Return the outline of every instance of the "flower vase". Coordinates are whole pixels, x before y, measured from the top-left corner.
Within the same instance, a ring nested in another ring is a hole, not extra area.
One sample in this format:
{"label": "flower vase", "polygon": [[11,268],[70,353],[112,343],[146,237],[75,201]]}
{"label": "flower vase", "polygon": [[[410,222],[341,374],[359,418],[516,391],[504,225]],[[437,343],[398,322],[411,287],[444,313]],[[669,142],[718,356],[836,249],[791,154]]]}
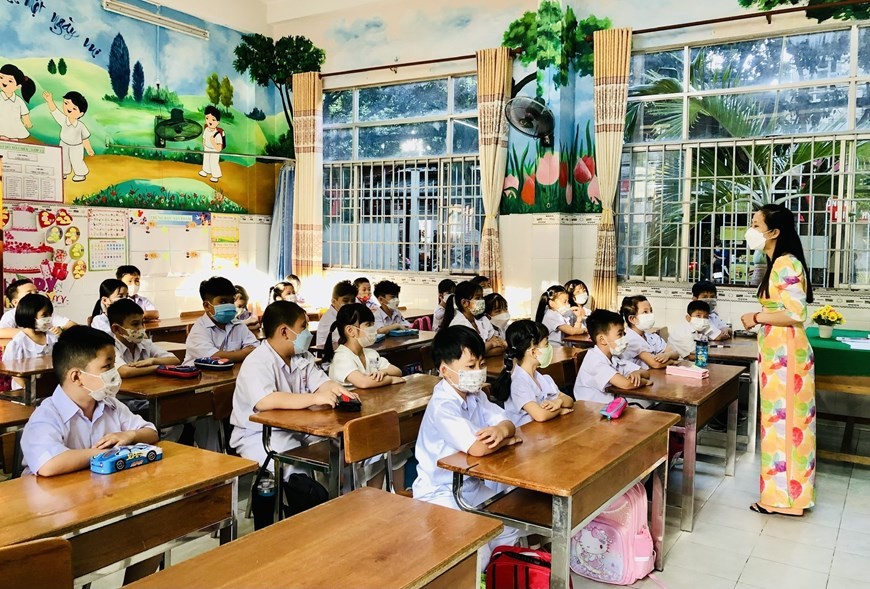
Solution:
{"label": "flower vase", "polygon": [[831,325],[819,325],[818,328],[819,337],[823,339],[831,339],[833,335],[833,331],[834,327]]}

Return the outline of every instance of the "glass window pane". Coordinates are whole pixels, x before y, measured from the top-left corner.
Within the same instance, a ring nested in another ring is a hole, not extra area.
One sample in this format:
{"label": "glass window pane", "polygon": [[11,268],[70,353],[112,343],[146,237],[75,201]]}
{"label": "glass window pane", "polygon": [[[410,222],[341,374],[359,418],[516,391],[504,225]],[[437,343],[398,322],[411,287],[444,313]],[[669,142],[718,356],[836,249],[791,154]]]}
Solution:
{"label": "glass window pane", "polygon": [[699,113],[689,128],[689,139],[699,139],[741,137],[754,137],[770,134],[774,132],[776,102],[777,94],[776,90],[743,94],[731,94],[691,98],[690,102],[694,103],[691,108]]}
{"label": "glass window pane", "polygon": [[857,62],[859,75],[870,75],[870,27],[863,27],[859,29],[858,50],[858,58]]}
{"label": "glass window pane", "polygon": [[352,122],[353,94],[353,90],[341,90],[343,91],[324,92],[324,106],[323,111],[324,125],[347,123]]}
{"label": "glass window pane", "polygon": [[625,142],[630,143],[636,143],[678,140],[682,137],[683,99],[671,99],[648,102],[630,102],[627,109],[625,135]]}
{"label": "glass window pane", "polygon": [[352,159],[353,133],[352,129],[326,129],[323,133],[323,157],[324,161],[343,161]]}
{"label": "glass window pane", "polygon": [[454,102],[453,113],[458,114],[472,112],[477,112],[477,78],[474,74],[470,76],[458,77],[453,79],[454,87]]}
{"label": "glass window pane", "polygon": [[629,86],[633,87],[649,83],[653,77],[663,77],[678,80],[682,85],[683,77],[683,50],[634,55],[631,60]]}
{"label": "glass window pane", "polygon": [[850,68],[850,30],[842,30],[786,37],[782,63],[782,74],[779,81],[783,83],[809,81],[848,77]]}
{"label": "glass window pane", "polygon": [[779,91],[775,133],[782,134],[798,134],[842,130],[846,129],[848,122],[848,85],[831,85],[806,88],[799,88]]}
{"label": "glass window pane", "polygon": [[359,158],[409,158],[442,155],[446,153],[446,133],[447,125],[445,121],[380,126],[374,127],[360,127],[359,132]]}
{"label": "glass window pane", "polygon": [[783,48],[783,37],[777,37],[695,48],[691,50],[692,65],[691,70],[691,84],[695,89],[719,89],[760,85],[771,85],[777,83],[780,77]]}
{"label": "glass window pane", "polygon": [[856,108],[856,129],[866,129],[870,128],[870,82],[858,83],[857,89]]}
{"label": "glass window pane", "polygon": [[391,120],[443,114],[447,114],[447,78],[406,84],[365,88],[359,89],[359,120],[364,121]]}
{"label": "glass window pane", "polygon": [[452,148],[454,154],[462,154],[477,153],[479,149],[478,142],[478,119],[476,118],[458,119],[453,119],[453,144]]}

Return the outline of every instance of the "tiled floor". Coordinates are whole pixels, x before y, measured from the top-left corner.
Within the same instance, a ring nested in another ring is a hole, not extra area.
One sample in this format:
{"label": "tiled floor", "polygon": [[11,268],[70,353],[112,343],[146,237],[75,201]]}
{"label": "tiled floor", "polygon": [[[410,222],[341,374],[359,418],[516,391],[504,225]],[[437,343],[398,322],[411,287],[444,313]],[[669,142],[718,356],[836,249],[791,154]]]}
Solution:
{"label": "tiled floor", "polygon": [[[803,518],[765,516],[751,512],[748,508],[757,498],[759,464],[757,455],[739,454],[735,477],[724,477],[723,466],[715,457],[699,462],[696,480],[696,521],[693,533],[679,531],[679,509],[669,506],[665,547],[665,570],[656,577],[670,589],[870,589],[870,468],[827,462],[819,462],[817,474],[817,506]],[[217,540],[205,536],[172,551],[173,564],[218,546]],[[842,430],[837,424],[825,423],[820,426],[819,447],[837,450]],[[669,505],[678,505],[681,472],[677,469],[671,472],[669,483]],[[118,572],[92,584],[92,589],[107,589],[121,586],[122,574]],[[244,519],[245,498],[240,503],[240,535],[252,531],[252,521]],[[870,456],[870,431],[862,431],[858,439],[861,453]],[[574,589],[611,587],[574,576]],[[644,589],[656,589],[657,585],[650,579],[631,586]],[[721,449],[705,448],[710,455],[722,455]]]}

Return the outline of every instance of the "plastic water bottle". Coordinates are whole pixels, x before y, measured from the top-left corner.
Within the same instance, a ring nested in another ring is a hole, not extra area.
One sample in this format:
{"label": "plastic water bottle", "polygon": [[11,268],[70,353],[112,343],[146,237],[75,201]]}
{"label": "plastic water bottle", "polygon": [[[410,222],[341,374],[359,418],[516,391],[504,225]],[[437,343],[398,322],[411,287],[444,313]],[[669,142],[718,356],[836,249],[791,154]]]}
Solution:
{"label": "plastic water bottle", "polygon": [[262,497],[274,497],[277,490],[275,480],[270,476],[264,476],[257,484],[256,492]]}
{"label": "plastic water bottle", "polygon": [[274,523],[275,502],[277,498],[277,487],[276,482],[273,477],[268,475],[262,477],[257,484],[251,496],[251,505],[255,531],[263,528]]}
{"label": "plastic water bottle", "polygon": [[696,346],[695,349],[695,365],[700,368],[707,368],[708,364],[709,350],[708,338],[704,335],[697,335],[695,341]]}

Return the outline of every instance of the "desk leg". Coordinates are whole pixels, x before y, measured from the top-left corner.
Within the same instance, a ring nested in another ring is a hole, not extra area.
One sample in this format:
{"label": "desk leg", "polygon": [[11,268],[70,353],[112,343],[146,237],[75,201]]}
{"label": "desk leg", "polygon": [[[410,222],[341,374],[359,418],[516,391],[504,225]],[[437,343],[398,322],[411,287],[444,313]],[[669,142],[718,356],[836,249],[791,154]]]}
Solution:
{"label": "desk leg", "polygon": [[552,516],[553,520],[552,535],[552,556],[550,589],[568,589],[570,585],[570,546],[571,538],[572,498],[553,495],[552,500]]}
{"label": "desk leg", "polygon": [[693,528],[694,506],[694,486],[697,444],[697,406],[686,406],[683,461],[681,530],[691,532]]}
{"label": "desk leg", "polygon": [[735,472],[736,449],[737,435],[737,426],[738,400],[736,399],[728,407],[726,434],[726,445],[725,472],[726,476],[734,476]]}
{"label": "desk leg", "polygon": [[24,393],[24,404],[28,406],[32,406],[35,402],[37,382],[36,383],[37,378],[34,374],[24,380],[25,384]]}
{"label": "desk leg", "polygon": [[343,453],[343,436],[339,436],[330,440],[329,465],[327,490],[331,499],[339,497],[341,493],[342,485],[341,487],[342,479],[341,474],[344,466]]}
{"label": "desk leg", "polygon": [[652,473],[653,481],[653,487],[650,530],[652,535],[655,553],[655,570],[659,571],[663,570],[663,554],[666,519],[667,478],[668,464],[667,455],[664,460]]}
{"label": "desk leg", "polygon": [[755,455],[756,449],[756,441],[758,426],[759,379],[759,363],[757,360],[750,363],[749,368],[750,376],[748,405],[747,436],[747,451]]}
{"label": "desk leg", "polygon": [[220,529],[219,536],[221,545],[231,542],[237,538],[238,528],[237,512],[238,510],[238,494],[239,480],[237,476],[232,482],[231,513],[231,524]]}
{"label": "desk leg", "polygon": [[149,421],[154,424],[157,429],[158,435],[160,434],[161,430],[159,415],[159,401],[156,397],[155,399],[150,400],[148,405]]}

